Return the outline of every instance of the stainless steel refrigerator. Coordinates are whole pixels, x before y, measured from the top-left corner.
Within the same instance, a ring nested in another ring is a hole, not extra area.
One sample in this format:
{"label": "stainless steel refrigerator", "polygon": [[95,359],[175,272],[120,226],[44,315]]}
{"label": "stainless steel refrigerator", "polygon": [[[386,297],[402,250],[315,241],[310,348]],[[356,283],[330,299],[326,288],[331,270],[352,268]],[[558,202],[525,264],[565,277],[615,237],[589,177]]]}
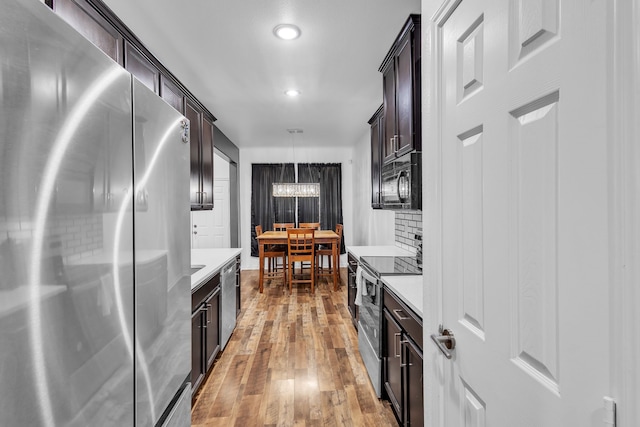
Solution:
{"label": "stainless steel refrigerator", "polygon": [[188,121],[36,0],[5,0],[0,7],[0,227],[0,426],[185,426],[190,424],[190,325],[189,164]]}

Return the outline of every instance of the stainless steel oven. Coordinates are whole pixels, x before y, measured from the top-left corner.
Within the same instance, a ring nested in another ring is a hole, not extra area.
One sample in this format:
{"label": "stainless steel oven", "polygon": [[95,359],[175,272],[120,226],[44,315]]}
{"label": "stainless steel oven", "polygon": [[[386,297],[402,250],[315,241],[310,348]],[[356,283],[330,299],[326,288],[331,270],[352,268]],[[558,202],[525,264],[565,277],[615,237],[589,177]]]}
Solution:
{"label": "stainless steel oven", "polygon": [[381,172],[382,178],[381,200],[383,209],[396,209],[421,210],[421,160],[422,152],[412,152],[402,156],[384,165]]}
{"label": "stainless steel oven", "polygon": [[375,257],[361,257],[359,264],[360,272],[355,275],[361,276],[360,293],[360,298],[356,297],[356,304],[358,304],[358,347],[371,381],[378,397],[381,397],[382,389],[382,319],[383,301],[381,276],[388,275],[417,275],[422,274],[422,270],[415,257],[373,256]]}

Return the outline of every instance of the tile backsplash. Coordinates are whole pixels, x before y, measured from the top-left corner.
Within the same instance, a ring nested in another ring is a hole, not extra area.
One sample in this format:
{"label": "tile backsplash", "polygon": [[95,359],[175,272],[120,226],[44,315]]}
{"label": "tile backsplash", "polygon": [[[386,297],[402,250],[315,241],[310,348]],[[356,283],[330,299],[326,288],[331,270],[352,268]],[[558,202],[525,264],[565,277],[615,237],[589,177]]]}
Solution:
{"label": "tile backsplash", "polygon": [[395,211],[395,245],[411,251],[416,251],[418,244],[418,240],[414,239],[416,234],[422,235],[422,211]]}

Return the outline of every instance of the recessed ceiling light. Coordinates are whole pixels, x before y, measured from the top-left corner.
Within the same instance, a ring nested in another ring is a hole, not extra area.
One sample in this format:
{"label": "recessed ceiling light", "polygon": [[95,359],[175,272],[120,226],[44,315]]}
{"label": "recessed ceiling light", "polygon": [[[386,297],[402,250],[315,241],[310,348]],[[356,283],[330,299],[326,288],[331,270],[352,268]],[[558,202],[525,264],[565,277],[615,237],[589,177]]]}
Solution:
{"label": "recessed ceiling light", "polygon": [[277,37],[284,40],[292,40],[298,38],[301,34],[301,30],[297,26],[290,24],[279,24],[274,28],[273,32],[275,35]]}
{"label": "recessed ceiling light", "polygon": [[298,96],[302,93],[299,90],[295,89],[288,89],[290,90],[286,90],[285,93],[287,96],[294,97]]}

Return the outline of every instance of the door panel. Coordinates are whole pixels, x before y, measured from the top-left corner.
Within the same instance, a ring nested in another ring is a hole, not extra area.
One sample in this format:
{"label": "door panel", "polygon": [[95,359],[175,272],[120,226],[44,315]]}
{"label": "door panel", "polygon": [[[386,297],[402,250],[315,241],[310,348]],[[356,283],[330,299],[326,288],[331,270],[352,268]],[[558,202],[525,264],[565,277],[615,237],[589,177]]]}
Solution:
{"label": "door panel", "polygon": [[152,64],[150,60],[143,55],[136,47],[125,41],[125,53],[124,57],[125,61],[125,68],[148,88],[157,94],[159,93],[160,75],[160,71]]}
{"label": "door panel", "polygon": [[211,211],[191,211],[192,224],[191,233],[192,231],[191,247],[194,249],[215,248],[214,233],[214,213]]}
{"label": "door panel", "polygon": [[397,135],[398,139],[395,148],[398,156],[412,146],[413,140],[413,92],[414,88],[413,79],[413,61],[411,35],[407,34],[404,40],[402,40],[397,56],[397,69],[396,74],[397,84],[396,88],[397,112]]}
{"label": "door panel", "polygon": [[384,317],[383,322],[385,344],[383,349],[384,353],[384,388],[401,423],[403,422],[403,415],[402,377],[402,345],[400,344],[402,340],[402,330],[391,314],[384,308],[383,313]]}
{"label": "door panel", "polygon": [[212,211],[212,241],[213,247],[218,248],[230,248],[230,232],[229,228],[230,220],[230,205],[229,201],[230,197],[229,179],[216,179],[214,183],[214,204],[215,208]]}
{"label": "door panel", "polygon": [[395,58],[383,74],[383,90],[384,97],[383,102],[384,108],[383,127],[382,156],[384,162],[395,157],[395,152],[393,140],[396,133],[396,97]]}
{"label": "door panel", "polygon": [[191,160],[190,173],[190,202],[192,207],[198,207],[202,202],[201,185],[200,181],[201,177],[201,156],[200,152],[201,148],[201,124],[202,114],[187,98],[185,109],[185,116],[190,122],[190,156]]}
{"label": "door panel", "polygon": [[558,131],[558,91],[511,112],[509,123],[511,142],[509,146],[510,184],[509,202],[511,210],[510,246],[514,251],[510,281],[517,284],[517,290],[511,294],[510,304],[514,311],[516,322],[513,329],[512,352],[513,361],[524,370],[559,393],[558,373],[559,341],[558,318],[558,283],[557,279],[558,261],[557,247],[558,181],[557,167]]}
{"label": "door panel", "polygon": [[201,151],[202,159],[202,197],[204,209],[211,209],[214,205],[214,190],[213,186],[214,182],[214,156],[213,148],[214,144],[213,137],[213,123],[205,117],[202,122],[202,147]]}
{"label": "door panel", "polygon": [[486,426],[600,426],[602,399],[608,392],[608,349],[590,344],[589,337],[608,335],[607,199],[606,88],[606,1],[563,2],[560,16],[558,0],[464,0],[443,9],[437,32],[441,51],[441,142],[442,276],[443,326],[454,331],[457,345],[453,359],[444,361],[444,425]]}

